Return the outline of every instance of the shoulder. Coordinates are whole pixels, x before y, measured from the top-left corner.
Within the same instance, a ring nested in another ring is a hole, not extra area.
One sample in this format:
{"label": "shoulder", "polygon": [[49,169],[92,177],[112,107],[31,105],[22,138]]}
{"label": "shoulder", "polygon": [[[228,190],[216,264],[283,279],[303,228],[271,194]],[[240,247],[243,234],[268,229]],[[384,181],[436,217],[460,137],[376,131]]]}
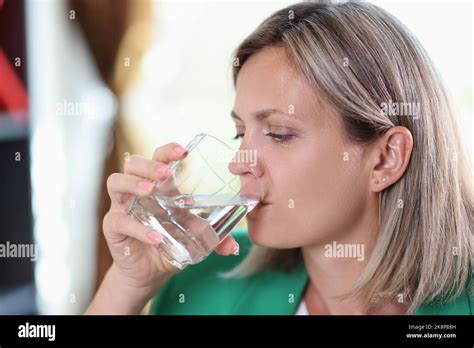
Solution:
{"label": "shoulder", "polygon": [[417,308],[414,313],[416,315],[473,315],[474,296],[473,295],[472,287],[468,286],[456,299],[447,303],[423,305]]}
{"label": "shoulder", "polygon": [[[169,315],[210,315],[233,314],[291,314],[295,311],[307,281],[307,275],[304,265],[294,272],[287,274],[271,271],[265,271],[251,276],[236,278],[227,278],[222,275],[237,266],[246,257],[252,246],[245,229],[239,229],[232,232],[232,236],[236,239],[240,246],[240,252],[238,256],[223,256],[213,253],[206,259],[197,265],[190,266],[173,277],[159,292],[153,299],[150,314]],[[441,304],[423,305],[414,310],[414,315],[473,315],[474,303],[472,287],[467,287],[465,291],[452,302]],[[294,302],[288,300],[289,296],[293,296]]]}
{"label": "shoulder", "polygon": [[153,300],[151,314],[228,314],[231,310],[238,298],[238,294],[245,290],[255,277],[235,278],[226,278],[221,275],[230,270],[239,264],[245,257],[248,253],[251,247],[251,243],[247,236],[246,230],[240,229],[233,232],[232,236],[236,239],[240,246],[239,255],[221,256],[213,252],[209,257],[197,265],[189,266],[181,272],[175,275],[159,292]]}
{"label": "shoulder", "polygon": [[150,314],[197,315],[286,315],[293,314],[300,299],[307,281],[307,274],[303,262],[296,270],[285,272],[273,269],[268,269],[246,277],[225,277],[221,274],[234,268],[246,257],[252,246],[245,230],[238,230],[231,233],[240,245],[240,254],[236,256],[221,256],[214,253],[201,263],[187,268],[173,277],[163,289],[154,298]]}

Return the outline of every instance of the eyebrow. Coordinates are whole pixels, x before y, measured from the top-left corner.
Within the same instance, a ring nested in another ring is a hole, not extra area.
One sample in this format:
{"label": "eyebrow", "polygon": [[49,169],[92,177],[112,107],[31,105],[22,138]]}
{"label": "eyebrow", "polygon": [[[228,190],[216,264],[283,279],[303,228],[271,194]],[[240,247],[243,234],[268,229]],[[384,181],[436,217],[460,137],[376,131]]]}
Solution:
{"label": "eyebrow", "polygon": [[[267,118],[273,114],[277,114],[285,116],[294,118],[297,114],[289,114],[277,109],[269,108],[271,109],[266,109],[260,110],[252,114],[257,119],[257,121],[262,121]],[[238,116],[234,110],[231,111],[231,116],[233,119],[237,119],[241,121],[242,121],[241,117]]]}

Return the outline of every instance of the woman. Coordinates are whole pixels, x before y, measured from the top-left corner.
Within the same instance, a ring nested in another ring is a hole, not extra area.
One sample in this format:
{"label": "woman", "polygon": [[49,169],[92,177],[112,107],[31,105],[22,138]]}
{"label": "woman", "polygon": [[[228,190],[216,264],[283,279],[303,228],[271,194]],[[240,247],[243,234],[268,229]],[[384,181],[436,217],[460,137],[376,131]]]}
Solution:
{"label": "woman", "polygon": [[378,7],[365,3],[300,3],[278,11],[262,23],[237,49],[234,62],[235,103],[232,115],[242,149],[255,149],[258,156],[255,171],[264,185],[266,194],[264,201],[248,217],[248,234],[237,232],[223,242],[216,251],[221,255],[240,254],[234,257],[211,256],[206,260],[179,273],[160,257],[155,248],[160,238],[125,214],[126,208],[133,196],[147,194],[152,188],[151,180],[161,180],[169,174],[166,164],[186,156],[185,150],[173,143],[157,148],[152,161],[134,155],[126,164],[124,174],[113,174],[107,182],[112,204],[103,226],[114,261],[87,313],[137,313],[157,293],[152,309],[153,314],[472,314],[471,267],[473,258],[474,202],[472,181],[446,94],[434,67],[419,43],[401,23]]}

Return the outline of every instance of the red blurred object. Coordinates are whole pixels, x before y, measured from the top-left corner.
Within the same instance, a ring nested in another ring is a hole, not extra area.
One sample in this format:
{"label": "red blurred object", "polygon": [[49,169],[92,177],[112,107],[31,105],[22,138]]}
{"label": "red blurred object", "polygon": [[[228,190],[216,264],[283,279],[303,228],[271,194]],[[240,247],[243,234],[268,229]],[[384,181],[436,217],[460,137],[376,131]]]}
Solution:
{"label": "red blurred object", "polygon": [[[26,113],[15,113],[15,111],[24,111],[27,109],[28,101],[26,89],[16,72],[14,67],[8,59],[3,49],[0,49],[0,111],[13,112],[11,116],[23,122],[26,117]],[[0,0],[0,6],[2,1]]]}

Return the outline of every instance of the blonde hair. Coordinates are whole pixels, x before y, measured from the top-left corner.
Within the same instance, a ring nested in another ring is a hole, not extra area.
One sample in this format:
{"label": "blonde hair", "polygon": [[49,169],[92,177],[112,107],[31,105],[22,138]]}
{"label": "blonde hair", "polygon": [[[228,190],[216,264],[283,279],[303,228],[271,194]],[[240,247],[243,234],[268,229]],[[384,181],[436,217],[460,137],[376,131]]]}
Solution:
{"label": "blonde hair", "polygon": [[[413,135],[414,145],[409,166],[400,180],[382,192],[380,198],[380,227],[377,242],[366,267],[349,295],[365,291],[371,304],[386,299],[395,299],[401,294],[411,303],[410,311],[421,304],[447,302],[460,295],[470,278],[473,257],[474,205],[473,183],[449,101],[440,78],[427,54],[415,37],[395,18],[376,6],[367,3],[349,2],[336,4],[303,2],[290,6],[273,14],[242,42],[236,51],[233,75],[235,85],[240,70],[250,56],[267,47],[279,47],[284,48],[290,62],[311,84],[316,92],[325,98],[342,119],[347,139],[362,144],[375,139],[394,126],[405,126]],[[290,269],[301,261],[300,249],[278,250],[253,245],[245,260],[230,272],[231,276],[249,275],[273,267]],[[420,113],[414,117],[381,112],[382,103],[401,103],[414,102]]]}

